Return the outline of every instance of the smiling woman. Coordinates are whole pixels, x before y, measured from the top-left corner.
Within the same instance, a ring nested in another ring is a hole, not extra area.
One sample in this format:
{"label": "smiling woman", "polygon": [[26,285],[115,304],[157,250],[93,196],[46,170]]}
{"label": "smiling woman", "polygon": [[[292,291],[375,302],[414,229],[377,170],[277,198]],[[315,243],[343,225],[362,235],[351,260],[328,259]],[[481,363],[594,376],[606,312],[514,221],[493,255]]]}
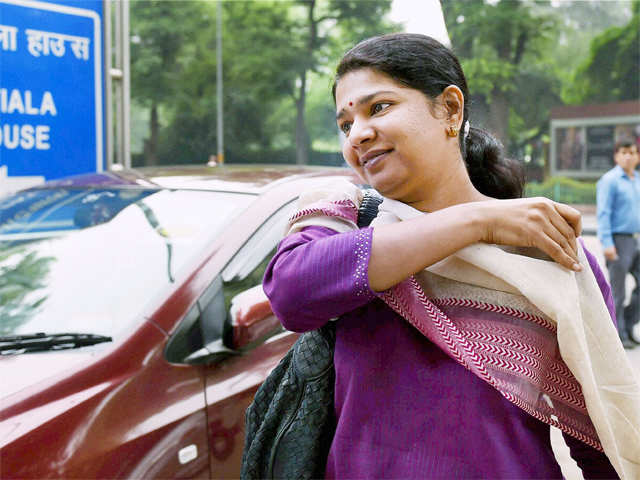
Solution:
{"label": "smiling woman", "polygon": [[[522,177],[517,163],[504,158],[501,146],[491,135],[472,126],[466,81],[459,63],[451,51],[427,35],[393,34],[363,41],[346,53],[338,66],[333,92],[338,126],[344,135],[343,156],[360,177],[385,197],[370,228],[357,229],[354,218],[363,194],[353,186],[336,184],[302,195],[288,232],[265,273],[264,287],[275,313],[287,329],[302,332],[316,329],[337,318],[334,360],[336,428],[326,464],[327,478],[562,478],[550,445],[549,424],[560,428],[584,474],[596,478],[637,478],[640,461],[640,389],[615,333],[609,287],[593,256],[579,242],[580,216],[573,208],[544,199],[521,199]],[[623,384],[628,394],[616,396],[606,386]],[[622,371],[611,372],[609,366],[613,358]]]}

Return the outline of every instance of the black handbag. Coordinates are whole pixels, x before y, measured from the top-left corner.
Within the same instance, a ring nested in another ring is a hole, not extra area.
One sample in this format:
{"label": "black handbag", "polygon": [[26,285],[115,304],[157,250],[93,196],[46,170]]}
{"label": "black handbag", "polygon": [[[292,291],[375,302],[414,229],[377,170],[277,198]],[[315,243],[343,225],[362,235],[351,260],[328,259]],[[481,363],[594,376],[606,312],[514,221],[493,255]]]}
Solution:
{"label": "black handbag", "polygon": [[[317,330],[307,332],[300,336],[293,346],[261,385],[246,412],[245,423],[245,442],[242,461],[241,478],[245,480],[278,478],[295,479],[323,478],[329,451],[336,428],[334,400],[335,372],[333,362],[333,355],[335,344],[335,322],[330,322]],[[383,199],[373,190],[365,190],[363,200],[358,213],[358,227],[368,226],[377,213],[378,205]]]}

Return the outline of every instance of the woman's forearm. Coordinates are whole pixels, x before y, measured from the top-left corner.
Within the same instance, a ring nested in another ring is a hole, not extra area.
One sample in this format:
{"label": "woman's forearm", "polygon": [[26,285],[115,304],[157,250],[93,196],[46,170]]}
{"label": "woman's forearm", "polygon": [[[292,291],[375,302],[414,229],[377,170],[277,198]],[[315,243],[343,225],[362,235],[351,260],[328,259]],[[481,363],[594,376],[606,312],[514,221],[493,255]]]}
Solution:
{"label": "woman's forearm", "polygon": [[470,203],[451,207],[405,221],[374,228],[372,240],[371,254],[368,271],[370,288],[375,291],[383,291],[399,283],[408,277],[470,245],[478,242],[482,239],[481,220],[476,210]]}
{"label": "woman's forearm", "polygon": [[368,275],[369,285],[372,290],[378,292],[388,289],[414,274],[471,244],[481,242],[495,244],[538,248],[558,263],[569,269],[579,271],[583,268],[578,262],[576,237],[581,233],[581,214],[571,207],[543,198],[524,198],[522,199],[479,201],[456,205],[406,221],[374,228]]}

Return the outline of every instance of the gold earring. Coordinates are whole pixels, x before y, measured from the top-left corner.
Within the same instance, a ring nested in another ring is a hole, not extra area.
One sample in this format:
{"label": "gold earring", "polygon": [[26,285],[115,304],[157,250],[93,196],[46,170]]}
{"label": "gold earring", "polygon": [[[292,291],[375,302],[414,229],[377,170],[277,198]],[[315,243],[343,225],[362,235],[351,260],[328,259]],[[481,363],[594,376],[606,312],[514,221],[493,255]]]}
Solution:
{"label": "gold earring", "polygon": [[447,133],[449,137],[457,137],[458,133],[458,129],[453,125],[452,125],[447,129]]}

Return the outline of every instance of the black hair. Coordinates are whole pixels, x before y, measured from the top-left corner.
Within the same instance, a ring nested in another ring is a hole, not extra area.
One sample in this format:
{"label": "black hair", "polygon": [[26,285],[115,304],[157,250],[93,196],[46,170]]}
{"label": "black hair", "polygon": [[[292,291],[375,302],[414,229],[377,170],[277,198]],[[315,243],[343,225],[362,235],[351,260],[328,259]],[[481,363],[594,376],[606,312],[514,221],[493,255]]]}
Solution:
{"label": "black hair", "polygon": [[[426,35],[405,33],[398,33],[373,37],[359,43],[346,53],[338,65],[332,91],[334,102],[337,84],[341,77],[350,72],[364,68],[369,68],[387,75],[400,84],[419,91],[433,101],[450,85],[456,85],[462,92],[464,98],[463,127],[469,119],[469,95],[466,79],[458,60],[452,51],[436,40]],[[479,128],[471,126],[467,135],[461,130],[459,137],[460,149],[473,185],[483,194],[501,199],[522,197],[524,188],[524,175],[522,167],[519,163],[505,157],[503,145],[491,134]]]}
{"label": "black hair", "polygon": [[616,142],[614,148],[614,153],[617,153],[620,149],[625,148],[629,148],[636,144],[635,143],[632,139],[628,138],[624,138],[617,141]]}

